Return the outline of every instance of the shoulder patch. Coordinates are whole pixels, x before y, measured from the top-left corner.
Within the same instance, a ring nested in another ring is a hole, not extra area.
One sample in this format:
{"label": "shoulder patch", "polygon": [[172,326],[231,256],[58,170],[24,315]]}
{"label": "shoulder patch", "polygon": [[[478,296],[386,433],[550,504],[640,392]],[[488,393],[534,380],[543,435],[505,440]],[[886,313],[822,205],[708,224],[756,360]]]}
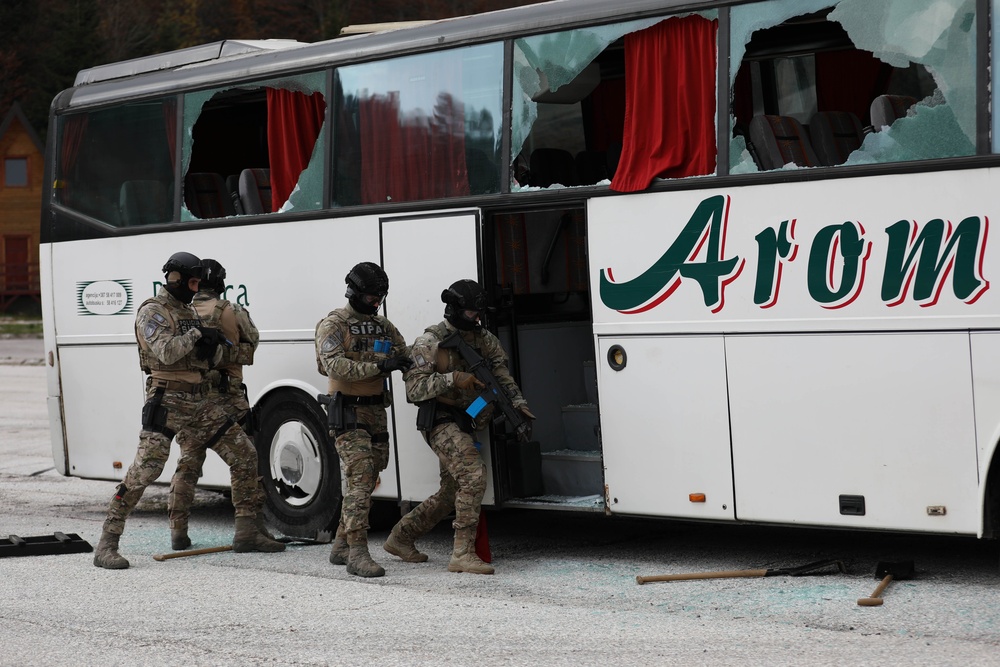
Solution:
{"label": "shoulder patch", "polygon": [[328,353],[332,351],[343,344],[342,336],[340,332],[333,332],[324,338],[321,344],[321,352]]}

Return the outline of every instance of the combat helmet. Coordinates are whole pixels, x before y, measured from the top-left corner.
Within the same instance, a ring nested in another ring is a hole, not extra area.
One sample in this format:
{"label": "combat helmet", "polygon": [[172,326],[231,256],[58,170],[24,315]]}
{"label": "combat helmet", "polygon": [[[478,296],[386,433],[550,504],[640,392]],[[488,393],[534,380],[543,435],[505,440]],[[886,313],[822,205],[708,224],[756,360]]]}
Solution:
{"label": "combat helmet", "polygon": [[387,275],[379,265],[371,262],[363,262],[354,266],[345,278],[347,289],[345,295],[348,299],[350,304],[357,312],[368,315],[376,314],[379,305],[388,292],[389,284]]}
{"label": "combat helmet", "polygon": [[200,288],[210,290],[220,294],[224,292],[226,288],[225,284],[226,270],[217,260],[206,258],[201,261],[203,272]]}
{"label": "combat helmet", "polygon": [[[460,330],[472,330],[481,327],[480,316],[486,308],[486,293],[479,283],[470,279],[464,279],[455,282],[441,293],[441,299],[446,305],[444,316],[447,321]],[[467,311],[475,312],[475,316],[471,318],[467,316]]]}
{"label": "combat helmet", "polygon": [[[201,279],[203,271],[201,260],[193,254],[185,252],[177,252],[172,255],[163,266],[162,270],[166,279],[164,289],[179,301],[185,304],[189,304],[193,298],[195,292],[188,287],[189,280],[193,278]],[[180,280],[170,282],[169,277],[172,272],[177,272],[180,276]]]}

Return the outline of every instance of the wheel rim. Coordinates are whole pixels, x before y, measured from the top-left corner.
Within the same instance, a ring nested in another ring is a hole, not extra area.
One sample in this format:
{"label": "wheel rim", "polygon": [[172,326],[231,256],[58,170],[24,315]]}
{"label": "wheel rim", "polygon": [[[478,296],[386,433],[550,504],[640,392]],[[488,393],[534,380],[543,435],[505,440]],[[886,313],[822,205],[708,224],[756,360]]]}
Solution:
{"label": "wheel rim", "polygon": [[281,497],[288,505],[295,507],[305,506],[314,501],[322,487],[322,463],[319,444],[316,437],[304,422],[293,420],[282,424],[273,436],[269,450],[270,454],[269,458],[271,477],[275,482]]}

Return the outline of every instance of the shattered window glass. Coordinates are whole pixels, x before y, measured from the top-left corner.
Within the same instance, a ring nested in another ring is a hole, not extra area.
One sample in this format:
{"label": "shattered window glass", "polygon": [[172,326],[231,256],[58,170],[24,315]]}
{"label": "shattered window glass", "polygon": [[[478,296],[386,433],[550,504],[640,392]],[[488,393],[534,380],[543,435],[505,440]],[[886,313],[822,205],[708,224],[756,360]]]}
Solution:
{"label": "shattered window glass", "polygon": [[183,190],[181,220],[189,220],[303,210],[316,210],[322,207],[325,154],[327,142],[325,72],[316,72],[186,94],[184,100],[182,158]]}
{"label": "shattered window glass", "polygon": [[[975,95],[975,0],[779,0],[733,7],[731,11],[731,53],[730,82],[732,87],[730,171],[738,174],[770,169],[879,163],[963,156],[975,154],[976,120]],[[803,76],[804,57],[812,59],[812,77]],[[798,60],[797,66],[790,66],[789,59]],[[790,89],[794,104],[788,104]]]}
{"label": "shattered window glass", "polygon": [[[682,14],[538,35],[514,40],[511,147],[512,191],[580,185],[609,184],[617,167],[622,148],[622,126],[624,122],[626,66],[624,37],[645,30],[669,20],[698,15],[711,21],[718,19],[716,10]],[[715,117],[714,99],[712,108],[703,110]],[[714,41],[711,47],[713,57],[716,48]]]}

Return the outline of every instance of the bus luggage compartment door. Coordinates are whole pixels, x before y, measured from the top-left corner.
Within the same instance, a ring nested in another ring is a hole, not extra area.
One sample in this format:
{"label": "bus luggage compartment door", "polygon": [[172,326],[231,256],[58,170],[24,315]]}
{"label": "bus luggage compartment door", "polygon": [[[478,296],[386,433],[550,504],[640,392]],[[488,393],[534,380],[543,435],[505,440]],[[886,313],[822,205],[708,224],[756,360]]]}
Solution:
{"label": "bus luggage compartment door", "polygon": [[608,510],[617,513],[708,519],[734,519],[733,488],[724,345],[722,335],[712,336],[662,336],[599,338],[597,359],[603,451]]}

